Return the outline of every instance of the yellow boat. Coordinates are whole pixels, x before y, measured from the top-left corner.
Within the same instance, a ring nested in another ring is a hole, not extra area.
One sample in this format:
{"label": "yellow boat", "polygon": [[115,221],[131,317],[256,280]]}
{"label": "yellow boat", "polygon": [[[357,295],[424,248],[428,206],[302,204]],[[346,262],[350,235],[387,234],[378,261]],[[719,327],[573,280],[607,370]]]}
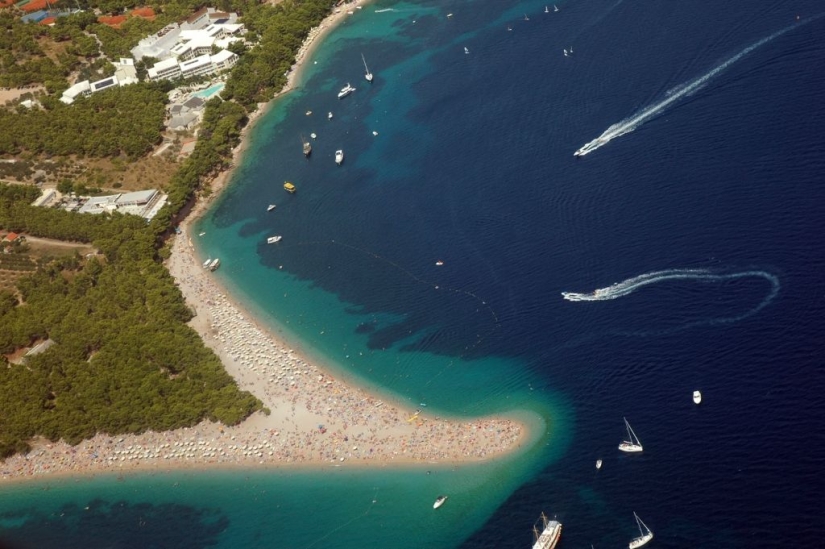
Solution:
{"label": "yellow boat", "polygon": [[284,183],[284,189],[288,192],[293,193],[296,191],[296,187],[291,183],[287,181],[287,182]]}

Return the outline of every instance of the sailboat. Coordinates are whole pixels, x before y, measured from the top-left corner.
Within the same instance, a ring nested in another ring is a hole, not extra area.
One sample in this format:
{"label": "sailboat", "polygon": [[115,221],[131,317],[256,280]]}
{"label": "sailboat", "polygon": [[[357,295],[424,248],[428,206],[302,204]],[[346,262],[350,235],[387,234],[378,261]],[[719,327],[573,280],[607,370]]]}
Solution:
{"label": "sailboat", "polygon": [[640,531],[640,536],[633,539],[629,542],[629,549],[637,549],[643,546],[653,539],[654,535],[652,531],[644,524],[635,512],[633,513]]}
{"label": "sailboat", "polygon": [[364,64],[365,68],[365,78],[368,82],[372,82],[373,80],[373,75],[369,70],[364,57],[362,53],[362,60]]}
{"label": "sailboat", "polygon": [[639,453],[643,451],[643,447],[640,442],[640,441],[633,431],[628,421],[624,418],[629,440],[623,441],[618,447],[619,450],[629,453]]}

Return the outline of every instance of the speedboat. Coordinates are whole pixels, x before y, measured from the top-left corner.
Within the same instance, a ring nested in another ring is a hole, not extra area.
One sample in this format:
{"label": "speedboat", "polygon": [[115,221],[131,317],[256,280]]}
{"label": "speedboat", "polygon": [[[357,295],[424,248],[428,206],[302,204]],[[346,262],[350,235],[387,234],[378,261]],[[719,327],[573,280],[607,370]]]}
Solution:
{"label": "speedboat", "polygon": [[335,153],[335,160],[336,164],[341,165],[344,159],[344,154],[343,150],[337,150]]}
{"label": "speedboat", "polygon": [[267,208],[267,212],[269,212],[275,209],[276,207],[276,205],[274,204],[269,204]]}
{"label": "speedboat", "polygon": [[701,393],[698,389],[693,392],[693,402],[697,405],[701,403],[702,397]]}
{"label": "speedboat", "polygon": [[352,93],[356,88],[352,87],[349,83],[338,93],[338,98],[340,99]]}
{"label": "speedboat", "polygon": [[279,235],[275,235],[267,238],[267,244],[271,244],[279,242],[282,238],[283,237]]}
{"label": "speedboat", "polygon": [[447,499],[448,499],[448,496],[443,495],[439,495],[436,499],[433,505],[433,509],[437,509],[442,506]]}

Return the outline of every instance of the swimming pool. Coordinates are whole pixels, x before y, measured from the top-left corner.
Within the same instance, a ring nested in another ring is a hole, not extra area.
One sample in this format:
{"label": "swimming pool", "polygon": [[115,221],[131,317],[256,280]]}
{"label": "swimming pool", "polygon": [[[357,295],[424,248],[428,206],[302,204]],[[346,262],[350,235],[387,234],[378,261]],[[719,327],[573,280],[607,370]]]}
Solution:
{"label": "swimming pool", "polygon": [[193,97],[200,97],[205,99],[209,99],[213,95],[219,92],[224,88],[225,84],[223,83],[219,83],[210,87],[192,94]]}

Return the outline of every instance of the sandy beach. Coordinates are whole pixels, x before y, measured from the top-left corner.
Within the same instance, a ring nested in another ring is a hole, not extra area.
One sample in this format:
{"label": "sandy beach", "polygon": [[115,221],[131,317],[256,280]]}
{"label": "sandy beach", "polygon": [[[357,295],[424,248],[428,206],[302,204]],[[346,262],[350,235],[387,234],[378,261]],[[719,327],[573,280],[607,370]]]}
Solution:
{"label": "sandy beach", "polygon": [[[18,479],[48,475],[79,475],[96,473],[222,467],[272,467],[412,464],[449,464],[486,460],[516,450],[526,435],[525,425],[506,418],[482,418],[471,421],[444,420],[425,411],[406,408],[341,381],[259,326],[251,316],[234,302],[195,255],[189,232],[192,221],[202,214],[231,179],[229,170],[211,182],[212,194],[206,199],[201,198],[189,216],[181,224],[182,234],[175,236],[167,266],[196,316],[190,324],[217,355],[239,386],[261,399],[272,414],[256,413],[238,426],[230,427],[204,422],[194,427],[166,432],[116,436],[98,435],[75,446],[36,440],[29,455],[16,455],[0,464],[0,479]],[[318,40],[359,3],[355,2],[341,6],[310,34],[298,54],[285,91],[293,88],[300,75],[301,63],[308,57]],[[254,122],[266,110],[259,107],[244,130],[243,140],[234,153],[236,166]]]}

